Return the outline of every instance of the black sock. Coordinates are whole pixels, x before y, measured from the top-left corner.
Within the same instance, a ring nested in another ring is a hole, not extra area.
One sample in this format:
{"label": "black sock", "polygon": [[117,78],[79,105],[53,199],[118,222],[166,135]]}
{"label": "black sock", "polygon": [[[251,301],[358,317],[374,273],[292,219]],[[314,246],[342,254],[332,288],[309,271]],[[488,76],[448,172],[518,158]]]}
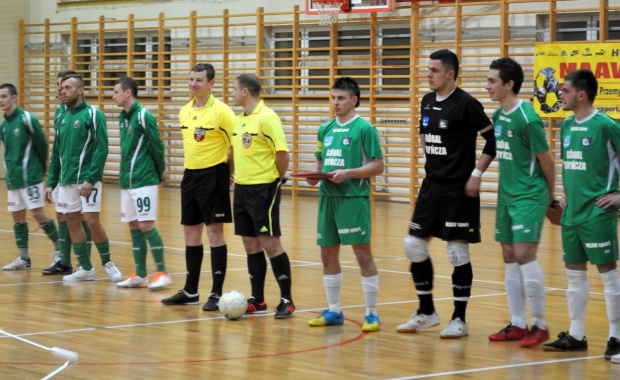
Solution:
{"label": "black sock", "polygon": [[264,287],[267,268],[267,264],[263,250],[257,253],[247,255],[248,270],[250,277],[252,291],[252,295],[259,304],[264,302]]}
{"label": "black sock", "polygon": [[419,263],[411,263],[410,271],[412,275],[414,283],[420,302],[419,313],[421,314],[430,315],[435,311],[432,294],[433,284],[433,276],[434,276],[431,258],[430,257],[426,260]]}
{"label": "black sock", "polygon": [[292,285],[291,272],[290,262],[287,254],[285,252],[275,257],[270,259],[272,270],[279,286],[280,287],[281,297],[286,299],[292,302],[292,296],[291,289]]}
{"label": "black sock", "polygon": [[198,246],[186,246],[186,254],[185,254],[187,274],[184,289],[187,293],[192,294],[198,294],[198,286],[200,278],[201,268],[204,252],[203,245]]}
{"label": "black sock", "polygon": [[[459,318],[465,323],[465,315],[468,301],[467,301],[471,294],[471,290],[473,279],[473,271],[470,263],[461,266],[455,267],[452,275],[453,293],[455,299],[454,304],[455,308],[451,319]],[[455,300],[458,298],[462,300]]]}
{"label": "black sock", "polygon": [[216,247],[211,247],[211,258],[212,280],[212,286],[211,293],[215,293],[220,296],[222,295],[224,280],[225,280],[227,265],[227,245]]}

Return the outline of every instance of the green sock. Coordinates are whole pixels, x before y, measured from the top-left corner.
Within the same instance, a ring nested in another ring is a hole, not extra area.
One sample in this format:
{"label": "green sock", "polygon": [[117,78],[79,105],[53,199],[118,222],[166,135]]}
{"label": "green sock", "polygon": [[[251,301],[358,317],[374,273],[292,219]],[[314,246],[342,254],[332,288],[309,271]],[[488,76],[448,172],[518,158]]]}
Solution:
{"label": "green sock", "polygon": [[83,270],[89,271],[93,268],[90,259],[90,255],[87,251],[86,246],[86,242],[81,242],[75,243],[75,241],[72,245],[77,259]]}
{"label": "green sock", "polygon": [[86,246],[87,252],[89,256],[90,257],[92,246],[92,238],[91,231],[88,225],[85,221],[82,221],[82,225],[85,232],[87,241],[86,242],[87,245]]}
{"label": "green sock", "polygon": [[53,219],[50,219],[50,221],[46,223],[42,223],[41,226],[44,231],[50,240],[53,242],[55,251],[59,251],[60,250],[59,243],[58,238],[59,240],[58,231],[56,225]]}
{"label": "green sock", "polygon": [[104,242],[100,243],[95,243],[95,245],[99,253],[101,259],[102,265],[104,265],[110,261],[110,254],[109,241],[106,237],[106,239]]}
{"label": "green sock", "polygon": [[14,231],[15,241],[18,248],[27,248],[28,246],[29,232],[28,227],[28,223],[24,223],[20,224],[14,224]]}
{"label": "green sock", "polygon": [[72,243],[68,227],[67,226],[66,221],[58,221],[58,236],[60,248],[60,260],[63,265],[67,266],[71,266],[71,249]]}
{"label": "green sock", "polygon": [[145,236],[140,229],[130,230],[132,239],[132,251],[136,268],[136,274],[141,277],[145,277],[147,274],[146,266],[147,252],[147,242]]}
{"label": "green sock", "polygon": [[164,256],[164,250],[163,241],[156,228],[152,229],[144,234],[149,243],[150,248],[155,262],[156,267],[156,271],[161,272],[167,273],[165,269]]}
{"label": "green sock", "polygon": [[19,256],[24,260],[29,260],[28,246],[29,232],[28,227],[28,223],[23,223],[21,224],[14,224],[14,232],[15,242],[18,248]]}

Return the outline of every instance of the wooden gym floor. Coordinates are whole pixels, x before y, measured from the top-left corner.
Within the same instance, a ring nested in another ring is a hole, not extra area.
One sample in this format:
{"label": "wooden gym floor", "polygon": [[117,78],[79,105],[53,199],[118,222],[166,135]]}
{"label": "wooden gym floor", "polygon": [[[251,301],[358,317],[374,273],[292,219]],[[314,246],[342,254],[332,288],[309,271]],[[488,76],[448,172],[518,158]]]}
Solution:
{"label": "wooden gym floor", "polygon": [[[281,207],[283,243],[292,263],[294,301],[298,309],[293,319],[274,320],[272,310],[279,302],[279,291],[269,268],[265,295],[271,314],[228,321],[215,312],[203,312],[200,306],[164,306],[159,302],[183,287],[185,276],[184,245],[180,217],[180,193],[178,188],[165,188],[161,190],[158,226],[166,248],[166,263],[174,282],[169,289],[154,292],[143,289],[119,289],[106,278],[95,249],[91,257],[97,271],[97,281],[82,283],[63,283],[60,276],[42,276],[40,270],[51,263],[52,246],[35,222],[30,218],[31,271],[0,272],[0,374],[2,379],[41,379],[58,370],[57,379],[192,379],[196,378],[315,379],[327,376],[355,379],[479,378],[490,379],[620,379],[620,366],[603,360],[608,331],[602,284],[595,270],[589,269],[591,292],[586,323],[589,351],[573,353],[546,353],[540,348],[522,349],[517,342],[489,342],[487,336],[503,327],[510,318],[504,293],[504,272],[499,245],[493,241],[495,209],[482,209],[483,242],[473,246],[474,286],[467,316],[471,335],[461,340],[439,340],[439,333],[452,315],[451,265],[447,261],[444,243],[435,239],[430,246],[435,268],[434,300],[443,325],[414,334],[399,334],[394,330],[417,308],[417,299],[401,245],[412,210],[407,204],[376,202],[373,207],[373,254],[380,272],[379,313],[382,324],[379,333],[361,333],[364,309],[359,270],[349,246],[341,251],[345,282],[341,293],[346,321],[343,326],[315,328],[306,323],[326,306],[319,251],[315,243],[317,198],[309,197],[292,198],[285,194]],[[563,264],[559,228],[546,223],[538,255],[547,279],[547,319],[553,339],[569,326],[565,296],[566,280]],[[126,277],[134,268],[127,225],[120,222],[118,185],[105,184],[102,219],[111,243],[112,259]],[[243,246],[230,225],[226,229],[229,257],[225,290],[236,289],[249,296],[250,288]],[[0,186],[0,265],[6,265],[17,257],[10,214],[6,210],[6,186]],[[200,286],[201,304],[206,301],[211,286],[209,256],[206,251]],[[64,358],[46,350],[54,347],[79,353],[79,361],[63,368]],[[149,252],[149,273],[154,270]],[[45,207],[52,216],[53,207]],[[30,341],[24,342],[8,334]]]}

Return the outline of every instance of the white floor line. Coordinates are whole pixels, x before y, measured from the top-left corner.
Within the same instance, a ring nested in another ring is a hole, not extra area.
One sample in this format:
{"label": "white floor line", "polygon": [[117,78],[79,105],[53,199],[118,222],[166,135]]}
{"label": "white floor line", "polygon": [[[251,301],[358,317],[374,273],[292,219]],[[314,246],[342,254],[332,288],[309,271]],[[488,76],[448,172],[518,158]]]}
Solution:
{"label": "white floor line", "polygon": [[[162,321],[145,323],[121,325],[103,326],[66,330],[40,332],[19,334],[20,337],[43,335],[62,334],[77,332],[84,332],[98,330],[116,329],[142,327],[182,323],[196,322],[220,319],[225,318],[222,316],[214,313],[212,317],[189,319],[166,321]],[[405,301],[399,301],[379,303],[377,304],[382,306],[389,305],[394,305],[412,303],[417,303],[417,300],[409,300]],[[324,307],[311,309],[297,310],[295,314],[314,312],[321,311],[325,309]],[[469,298],[479,298],[499,296],[505,295],[505,293],[499,293],[495,294],[491,294],[473,296]],[[342,306],[342,310],[346,309],[365,308],[365,305],[361,304],[359,305],[352,305]],[[273,316],[275,313],[267,313],[265,314],[258,314],[246,316],[247,317],[266,317]],[[453,297],[447,297],[445,298],[438,298],[433,301],[437,302],[442,301],[452,301]]]}
{"label": "white floor line", "polygon": [[17,335],[12,334],[0,329],[0,333],[5,335],[6,337],[15,339],[34,346],[44,350],[49,351],[53,354],[59,355],[65,359],[65,361],[63,365],[42,379],[49,379],[59,373],[67,367],[70,363],[79,361],[79,356],[77,352],[71,351],[56,347],[47,347],[40,344],[21,337]]}
{"label": "white floor line", "polygon": [[594,359],[599,359],[604,358],[602,354],[597,356],[592,356],[573,358],[551,360],[507,365],[488,367],[484,367],[473,369],[428,374],[394,378],[389,378],[389,380],[404,380],[428,378],[444,376],[457,375],[480,372],[523,367],[552,364],[565,362],[580,361]]}

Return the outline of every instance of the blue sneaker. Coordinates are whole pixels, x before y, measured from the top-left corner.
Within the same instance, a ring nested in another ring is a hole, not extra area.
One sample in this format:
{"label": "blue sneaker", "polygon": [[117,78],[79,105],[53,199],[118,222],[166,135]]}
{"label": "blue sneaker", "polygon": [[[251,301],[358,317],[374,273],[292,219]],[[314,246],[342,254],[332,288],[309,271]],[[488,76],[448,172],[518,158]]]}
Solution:
{"label": "blue sneaker", "polygon": [[319,317],[309,320],[308,323],[311,326],[319,326],[338,325],[342,325],[344,322],[344,316],[342,312],[338,313],[338,314],[333,312],[326,308]]}
{"label": "blue sneaker", "polygon": [[379,330],[380,324],[380,320],[378,316],[373,314],[370,314],[366,316],[362,327],[362,331],[367,332],[375,332]]}

